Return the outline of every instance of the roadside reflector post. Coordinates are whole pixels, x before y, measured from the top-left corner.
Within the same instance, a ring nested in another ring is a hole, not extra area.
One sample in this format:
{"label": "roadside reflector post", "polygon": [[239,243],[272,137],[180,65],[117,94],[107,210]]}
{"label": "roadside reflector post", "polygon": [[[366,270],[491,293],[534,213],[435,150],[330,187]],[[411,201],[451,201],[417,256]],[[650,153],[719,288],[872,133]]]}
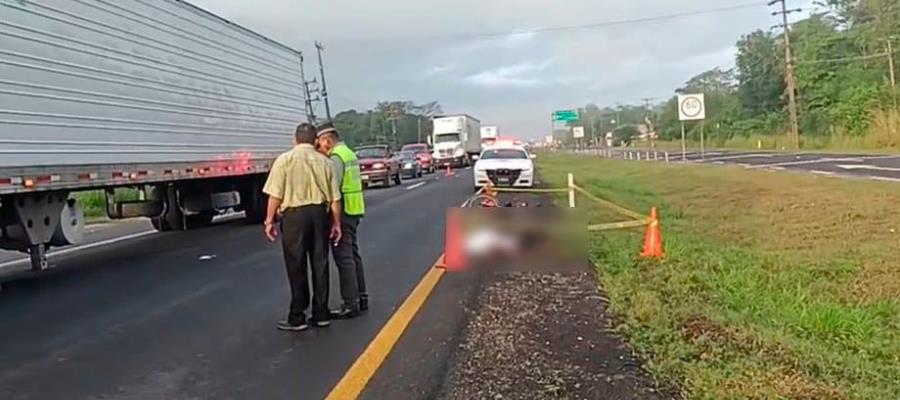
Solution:
{"label": "roadside reflector post", "polygon": [[568,185],[569,207],[571,208],[575,208],[575,190],[574,177],[572,173],[568,173]]}
{"label": "roadside reflector post", "polygon": [[641,154],[642,153],[638,152],[636,153],[637,159],[637,161],[641,161]]}
{"label": "roadside reflector post", "polygon": [[669,163],[669,153],[667,152],[664,153],[665,162],[668,163]]}

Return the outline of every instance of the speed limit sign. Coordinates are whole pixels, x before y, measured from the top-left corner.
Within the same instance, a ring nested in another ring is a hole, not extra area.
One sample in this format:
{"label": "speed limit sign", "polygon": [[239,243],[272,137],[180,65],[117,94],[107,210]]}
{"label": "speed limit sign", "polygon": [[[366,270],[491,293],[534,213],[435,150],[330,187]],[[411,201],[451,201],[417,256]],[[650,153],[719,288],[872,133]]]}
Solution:
{"label": "speed limit sign", "polygon": [[688,94],[684,95],[678,95],[679,120],[683,121],[688,121],[703,120],[706,118],[705,101],[704,94]]}

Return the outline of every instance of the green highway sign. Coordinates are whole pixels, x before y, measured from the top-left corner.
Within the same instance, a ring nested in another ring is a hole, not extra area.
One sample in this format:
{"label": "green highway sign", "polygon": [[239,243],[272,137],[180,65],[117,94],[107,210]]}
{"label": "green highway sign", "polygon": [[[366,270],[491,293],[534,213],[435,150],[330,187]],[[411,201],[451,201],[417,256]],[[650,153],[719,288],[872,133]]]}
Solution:
{"label": "green highway sign", "polygon": [[553,121],[561,121],[566,122],[575,121],[579,120],[579,115],[577,110],[562,110],[553,112]]}

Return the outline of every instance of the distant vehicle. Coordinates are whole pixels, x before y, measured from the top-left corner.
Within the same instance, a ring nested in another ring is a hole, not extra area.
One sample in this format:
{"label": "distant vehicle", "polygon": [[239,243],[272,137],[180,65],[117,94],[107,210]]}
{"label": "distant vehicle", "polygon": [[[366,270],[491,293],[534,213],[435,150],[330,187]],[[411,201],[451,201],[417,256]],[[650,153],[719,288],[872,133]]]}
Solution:
{"label": "distant vehicle", "polygon": [[423,168],[415,152],[411,151],[402,151],[397,154],[397,159],[400,164],[403,177],[413,179],[423,177]]}
{"label": "distant vehicle", "polygon": [[435,164],[440,167],[449,166],[456,168],[470,165],[482,150],[482,146],[480,130],[480,120],[467,115],[454,115],[433,118],[433,126],[432,141],[434,146],[433,155]]}
{"label": "distant vehicle", "polygon": [[533,160],[534,156],[530,154],[521,146],[495,146],[482,152],[474,167],[474,186],[476,191],[489,183],[497,187],[506,187],[529,188],[534,186],[534,165]]}
{"label": "distant vehicle", "polygon": [[435,167],[432,155],[427,144],[421,143],[417,143],[413,144],[409,144],[405,145],[401,148],[401,151],[411,151],[415,153],[424,171],[431,173],[435,172]]}
{"label": "distant vehicle", "polygon": [[361,172],[361,178],[364,186],[367,187],[374,183],[389,187],[395,184],[402,184],[402,173],[399,162],[393,155],[388,145],[371,145],[365,146],[357,147],[356,154],[359,161]]}
{"label": "distant vehicle", "polygon": [[485,126],[481,128],[480,132],[482,143],[483,149],[494,145],[499,138],[499,128],[495,126]]}

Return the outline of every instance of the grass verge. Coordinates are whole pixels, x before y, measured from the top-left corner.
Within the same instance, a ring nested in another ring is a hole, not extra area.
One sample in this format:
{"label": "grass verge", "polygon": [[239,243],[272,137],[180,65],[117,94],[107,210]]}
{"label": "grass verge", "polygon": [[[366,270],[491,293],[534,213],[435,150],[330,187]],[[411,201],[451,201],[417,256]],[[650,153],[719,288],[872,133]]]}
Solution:
{"label": "grass verge", "polygon": [[[641,212],[660,206],[667,258],[660,262],[641,261],[636,257],[643,235],[638,231],[613,231],[594,235],[590,251],[600,271],[600,280],[620,321],[619,330],[646,357],[648,367],[659,377],[679,385],[687,398],[708,399],[896,399],[900,389],[900,254],[900,190],[897,184],[842,180],[722,167],[631,163],[579,156],[546,154],[537,161],[542,177],[554,186],[565,186],[565,173],[574,172],[577,184],[594,193]],[[580,198],[579,205],[591,224],[622,220]]]}
{"label": "grass verge", "polygon": [[[92,190],[72,193],[70,197],[76,199],[81,206],[85,215],[85,219],[89,222],[99,222],[107,220],[106,208],[106,198],[103,190]],[[121,200],[137,200],[139,195],[138,190],[128,188],[116,189],[116,199]]]}

